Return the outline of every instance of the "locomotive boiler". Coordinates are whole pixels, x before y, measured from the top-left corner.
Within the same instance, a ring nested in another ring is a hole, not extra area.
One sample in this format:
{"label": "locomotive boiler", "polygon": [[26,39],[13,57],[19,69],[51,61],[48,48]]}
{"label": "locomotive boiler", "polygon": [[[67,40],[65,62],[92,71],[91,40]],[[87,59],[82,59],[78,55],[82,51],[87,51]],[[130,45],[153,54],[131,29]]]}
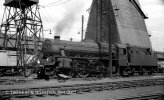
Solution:
{"label": "locomotive boiler", "polygon": [[[108,74],[107,70],[109,61],[109,44],[107,43],[98,43],[91,41],[76,42],[60,40],[58,36],[57,38],[59,39],[51,40],[45,40],[42,47],[42,57],[40,60],[40,71],[38,75],[39,76],[47,76],[45,77],[55,76],[60,73],[68,75],[77,77],[98,76],[104,76]],[[112,52],[112,71],[113,75],[128,76],[133,75],[137,75],[150,74],[154,73],[157,68],[157,60],[155,56],[151,50],[151,48],[146,48],[133,46],[126,44],[112,44],[111,48],[110,48]]]}
{"label": "locomotive boiler", "polygon": [[59,54],[61,49],[63,49],[65,52],[66,56],[71,57],[93,57],[104,56],[104,57],[108,56],[109,46],[108,48],[108,43],[96,43],[92,41],[78,42],[66,41],[58,39],[61,37],[55,37],[55,40],[45,40],[42,47],[42,52],[44,57],[47,57],[53,54]]}

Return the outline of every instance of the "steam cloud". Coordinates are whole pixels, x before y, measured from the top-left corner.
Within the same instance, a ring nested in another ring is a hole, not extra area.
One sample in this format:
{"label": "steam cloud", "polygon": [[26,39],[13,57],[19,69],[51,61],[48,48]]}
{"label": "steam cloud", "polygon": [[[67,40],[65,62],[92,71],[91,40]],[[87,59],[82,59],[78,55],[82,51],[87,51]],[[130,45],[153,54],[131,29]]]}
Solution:
{"label": "steam cloud", "polygon": [[60,35],[62,33],[66,30],[69,31],[69,30],[72,26],[73,22],[74,22],[76,17],[76,13],[72,12],[68,12],[68,13],[63,16],[63,17],[54,28],[55,33],[56,35]]}
{"label": "steam cloud", "polygon": [[70,9],[66,9],[66,13],[64,14],[62,19],[56,24],[58,25],[55,25],[53,29],[54,29],[55,35],[58,35],[59,36],[64,32],[68,33],[71,29],[73,25],[76,20],[76,18],[82,16],[80,15],[79,14],[79,13],[83,7],[85,5],[82,3],[78,3],[80,4],[74,4],[74,6],[69,8]]}

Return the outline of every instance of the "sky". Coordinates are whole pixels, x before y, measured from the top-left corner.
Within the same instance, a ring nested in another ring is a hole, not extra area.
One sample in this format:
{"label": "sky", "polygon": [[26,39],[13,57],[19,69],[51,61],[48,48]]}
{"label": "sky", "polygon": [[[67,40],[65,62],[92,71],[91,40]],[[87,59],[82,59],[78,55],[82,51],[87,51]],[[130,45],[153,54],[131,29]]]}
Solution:
{"label": "sky", "polygon": [[141,5],[144,10],[148,15],[149,18],[145,20],[146,22],[147,28],[151,35],[152,35],[150,39],[151,39],[152,46],[154,50],[160,51],[164,51],[164,0],[140,0]]}
{"label": "sky", "polygon": [[[77,33],[81,32],[81,16],[84,15],[84,31],[86,28],[89,14],[87,10],[91,7],[91,4],[92,0],[39,0],[40,10],[42,21],[43,21],[44,35],[45,38],[53,38],[54,35],[60,35],[62,40],[70,40],[71,37],[73,40],[74,41],[80,41],[81,39],[81,35]],[[150,39],[151,39],[152,46],[154,50],[160,51],[164,51],[164,0],[163,1],[162,3],[162,0],[140,0],[141,7],[148,16],[150,18],[145,20],[146,22],[147,28],[150,34],[152,35]],[[5,0],[0,0],[0,22],[1,24],[2,15],[3,17],[4,8],[3,4]],[[48,34],[50,33],[50,29],[52,34]]]}

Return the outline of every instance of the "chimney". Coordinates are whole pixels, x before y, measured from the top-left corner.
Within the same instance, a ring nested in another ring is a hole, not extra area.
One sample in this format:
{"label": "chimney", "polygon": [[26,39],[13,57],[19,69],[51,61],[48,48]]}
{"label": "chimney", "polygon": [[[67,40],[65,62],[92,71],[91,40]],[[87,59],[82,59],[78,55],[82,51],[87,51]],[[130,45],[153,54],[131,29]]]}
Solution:
{"label": "chimney", "polygon": [[60,40],[60,36],[54,36],[54,40]]}

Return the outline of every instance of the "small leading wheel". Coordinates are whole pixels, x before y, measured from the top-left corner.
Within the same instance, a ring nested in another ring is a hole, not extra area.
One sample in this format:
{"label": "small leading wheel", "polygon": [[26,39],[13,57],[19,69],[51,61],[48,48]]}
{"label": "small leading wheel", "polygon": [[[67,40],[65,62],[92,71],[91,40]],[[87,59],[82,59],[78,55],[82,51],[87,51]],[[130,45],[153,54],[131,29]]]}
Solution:
{"label": "small leading wheel", "polygon": [[57,77],[55,70],[52,70],[50,73],[49,78],[51,79],[55,79],[53,78]]}
{"label": "small leading wheel", "polygon": [[72,78],[75,76],[75,73],[71,68],[68,72],[68,76]]}
{"label": "small leading wheel", "polygon": [[83,64],[83,63],[77,66],[79,67],[78,70],[79,68],[78,72],[78,76],[82,78],[87,78],[85,77],[89,76],[89,71],[87,69],[87,64]]}
{"label": "small leading wheel", "polygon": [[96,72],[100,77],[104,76],[105,72],[105,64],[103,62],[99,61],[94,63],[94,67],[96,68]]}
{"label": "small leading wheel", "polygon": [[32,74],[32,70],[31,69],[27,69],[27,67],[24,72],[24,76],[27,77],[28,77]]}

